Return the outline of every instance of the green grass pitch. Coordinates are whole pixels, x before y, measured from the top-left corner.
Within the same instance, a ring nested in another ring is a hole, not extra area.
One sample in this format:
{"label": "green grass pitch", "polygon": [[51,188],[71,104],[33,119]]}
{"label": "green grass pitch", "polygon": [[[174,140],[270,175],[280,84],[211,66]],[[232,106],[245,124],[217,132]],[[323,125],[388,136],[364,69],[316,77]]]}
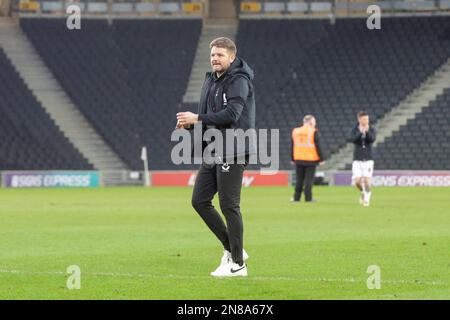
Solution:
{"label": "green grass pitch", "polygon": [[[315,187],[316,203],[291,203],[292,187],[255,187],[243,189],[242,208],[245,226],[245,247],[250,256],[248,278],[216,279],[208,275],[219,263],[222,252],[221,246],[190,206],[191,188],[134,188],[0,190],[0,299],[450,299],[450,192],[448,188],[374,188],[371,208],[363,208],[358,203],[358,193],[350,187]],[[69,290],[66,285],[69,274],[65,271],[69,265],[79,265],[81,272],[81,289]],[[367,286],[367,267],[375,264],[381,269],[381,288],[369,290]]]}

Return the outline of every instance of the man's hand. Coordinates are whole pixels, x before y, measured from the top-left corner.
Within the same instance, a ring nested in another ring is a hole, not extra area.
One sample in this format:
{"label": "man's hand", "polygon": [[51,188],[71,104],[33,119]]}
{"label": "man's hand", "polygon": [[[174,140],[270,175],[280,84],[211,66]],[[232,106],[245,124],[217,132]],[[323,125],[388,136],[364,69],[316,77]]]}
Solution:
{"label": "man's hand", "polygon": [[368,132],[369,130],[369,126],[361,126],[360,124],[359,129],[362,134],[363,134]]}
{"label": "man's hand", "polygon": [[175,129],[185,129],[186,127],[179,122],[181,121],[177,121],[177,123]]}
{"label": "man's hand", "polygon": [[198,115],[191,112],[179,112],[181,113],[177,113],[177,120],[178,120],[177,124],[177,128],[185,127],[196,124],[198,121]]}
{"label": "man's hand", "polygon": [[319,165],[321,166],[326,164],[326,161],[323,161],[319,162]]}

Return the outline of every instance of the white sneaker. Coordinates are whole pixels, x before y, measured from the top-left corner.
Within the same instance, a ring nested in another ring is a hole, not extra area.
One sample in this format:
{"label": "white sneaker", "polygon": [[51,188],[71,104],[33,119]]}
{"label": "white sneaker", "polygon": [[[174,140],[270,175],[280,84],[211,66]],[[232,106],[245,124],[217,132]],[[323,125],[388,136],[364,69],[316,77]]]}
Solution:
{"label": "white sneaker", "polygon": [[243,248],[243,261],[245,262],[249,257],[249,256],[245,250]]}
{"label": "white sneaker", "polygon": [[233,262],[226,267],[221,269],[220,271],[214,274],[213,275],[213,276],[218,277],[236,277],[240,276],[241,277],[245,277],[248,275],[247,266],[245,263],[241,266],[236,263]]}
{"label": "white sneaker", "polygon": [[[215,271],[211,272],[211,275],[214,276],[217,274],[220,274],[225,267],[225,269],[227,268],[233,263],[232,258],[231,252],[224,250],[224,253],[221,259],[220,265],[217,267]],[[249,257],[249,256],[245,250],[243,250],[243,257],[244,263]]]}
{"label": "white sneaker", "polygon": [[371,192],[367,192],[364,194],[363,205],[364,207],[368,207],[370,206]]}

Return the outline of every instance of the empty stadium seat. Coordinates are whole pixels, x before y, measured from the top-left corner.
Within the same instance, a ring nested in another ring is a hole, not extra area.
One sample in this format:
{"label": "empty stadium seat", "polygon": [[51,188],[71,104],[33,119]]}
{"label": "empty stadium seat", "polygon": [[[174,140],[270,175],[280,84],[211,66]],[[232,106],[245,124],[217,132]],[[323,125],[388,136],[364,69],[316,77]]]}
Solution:
{"label": "empty stadium seat", "polygon": [[416,118],[411,120],[391,137],[376,147],[374,151],[377,169],[389,169],[406,170],[415,169],[438,170],[450,170],[450,94],[450,89],[448,89],[420,113],[416,115]]}
{"label": "empty stadium seat", "polygon": [[[369,111],[373,123],[399,103],[450,57],[450,17],[421,17],[383,18],[382,30],[367,30],[365,18],[338,19],[333,26],[327,19],[273,19],[249,19],[240,21],[237,37],[238,52],[254,69],[258,128],[280,128],[280,161],[282,169],[290,169],[290,136],[292,128],[299,125],[303,116],[308,113],[316,115],[325,153],[329,156],[346,144],[346,134],[356,121],[356,113],[361,110]],[[133,169],[142,169],[139,149],[145,144],[149,149],[150,169],[177,169],[170,160],[170,135],[174,126],[175,113],[180,110],[196,110],[196,105],[182,105],[182,97],[187,84],[201,28],[201,20],[192,19],[114,20],[110,26],[106,20],[84,19],[81,30],[67,31],[64,19],[21,19],[21,26],[75,103],[98,131],[124,161]],[[405,163],[419,169],[433,162],[419,161],[415,163],[412,157]],[[410,129],[397,136],[409,141]],[[379,166],[390,167],[389,162],[380,162]],[[381,145],[377,154],[385,152]]]}
{"label": "empty stadium seat", "polygon": [[187,19],[115,20],[111,26],[103,19],[83,20],[81,30],[67,30],[65,19],[21,19],[21,26],[43,58],[77,106],[105,140],[130,168],[137,170],[144,168],[139,154],[143,145],[148,147],[150,168],[155,169],[173,168],[170,156],[171,145],[170,136],[176,121],[175,115],[179,108],[190,73],[201,28],[201,19]]}
{"label": "empty stadium seat", "polygon": [[299,125],[303,116],[309,113],[316,115],[325,153],[329,156],[345,145],[347,132],[356,122],[357,111],[365,110],[370,113],[372,122],[375,122],[416,88],[430,75],[450,57],[450,39],[446,35],[450,27],[450,17],[407,17],[403,18],[383,18],[382,30],[367,30],[365,19],[338,19],[335,25],[330,25],[329,20],[282,20],[252,19],[240,21],[237,43],[239,53],[255,70],[255,87],[257,102],[257,125],[262,128],[280,128],[280,153],[282,169],[290,169],[290,136],[292,128]]}
{"label": "empty stadium seat", "polygon": [[4,51],[0,48],[0,132],[0,170],[43,170],[62,169],[73,170],[84,169],[89,170],[94,168],[73,146],[56,126],[28,88],[7,57]]}

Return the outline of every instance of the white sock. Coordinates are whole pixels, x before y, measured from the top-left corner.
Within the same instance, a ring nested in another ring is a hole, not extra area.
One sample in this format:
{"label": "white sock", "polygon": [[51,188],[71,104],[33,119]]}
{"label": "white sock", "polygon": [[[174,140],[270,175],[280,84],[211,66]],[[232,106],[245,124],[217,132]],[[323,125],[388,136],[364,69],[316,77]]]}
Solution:
{"label": "white sock", "polygon": [[371,194],[371,192],[364,192],[364,201],[366,202],[370,202]]}

